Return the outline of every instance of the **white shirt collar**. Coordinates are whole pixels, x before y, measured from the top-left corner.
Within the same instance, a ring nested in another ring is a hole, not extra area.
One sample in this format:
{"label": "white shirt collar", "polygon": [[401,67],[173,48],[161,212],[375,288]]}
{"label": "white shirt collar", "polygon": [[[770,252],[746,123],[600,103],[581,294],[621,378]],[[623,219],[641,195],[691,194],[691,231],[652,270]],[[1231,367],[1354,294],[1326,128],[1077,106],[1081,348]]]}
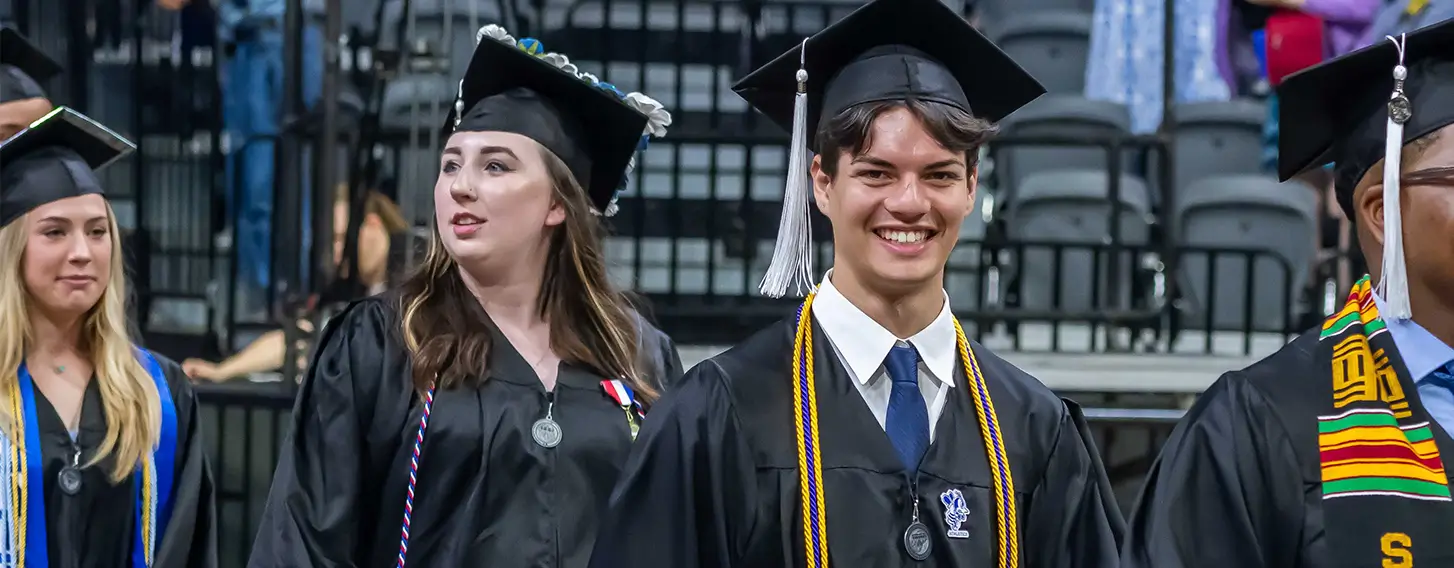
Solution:
{"label": "white shirt collar", "polygon": [[954,387],[954,368],[957,358],[957,336],[947,294],[941,312],[927,327],[907,340],[898,338],[854,305],[832,285],[830,268],[816,292],[812,313],[858,382],[867,383],[882,365],[890,350],[899,341],[904,341],[916,348],[927,369],[935,380]]}

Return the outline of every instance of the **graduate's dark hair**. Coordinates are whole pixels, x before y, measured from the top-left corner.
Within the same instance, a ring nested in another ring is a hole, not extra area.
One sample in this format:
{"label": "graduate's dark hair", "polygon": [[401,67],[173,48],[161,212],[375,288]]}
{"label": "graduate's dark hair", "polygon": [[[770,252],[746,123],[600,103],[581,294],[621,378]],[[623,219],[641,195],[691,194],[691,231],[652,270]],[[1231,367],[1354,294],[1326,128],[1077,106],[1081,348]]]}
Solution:
{"label": "graduate's dark hair", "polygon": [[[645,375],[639,346],[637,320],[628,299],[609,282],[603,249],[604,226],[592,211],[586,193],[559,157],[541,147],[541,153],[558,202],[566,209],[565,222],[551,233],[539,299],[539,314],[549,321],[552,349],[564,361],[585,366],[604,376],[624,379],[644,403],[654,401],[659,394]],[[441,389],[474,381],[488,366],[491,336],[490,321],[479,302],[467,288],[458,272],[458,265],[447,253],[436,227],[424,262],[400,287],[403,340],[411,355],[414,387],[422,393],[432,384]]]}
{"label": "graduate's dark hair", "polygon": [[822,170],[830,176],[836,175],[839,161],[845,151],[851,156],[857,156],[872,145],[872,125],[879,116],[886,112],[901,108],[907,109],[920,120],[933,138],[948,150],[965,153],[967,167],[972,170],[978,163],[979,149],[999,131],[996,125],[950,105],[915,99],[867,102],[849,107],[823,123],[815,134]]}

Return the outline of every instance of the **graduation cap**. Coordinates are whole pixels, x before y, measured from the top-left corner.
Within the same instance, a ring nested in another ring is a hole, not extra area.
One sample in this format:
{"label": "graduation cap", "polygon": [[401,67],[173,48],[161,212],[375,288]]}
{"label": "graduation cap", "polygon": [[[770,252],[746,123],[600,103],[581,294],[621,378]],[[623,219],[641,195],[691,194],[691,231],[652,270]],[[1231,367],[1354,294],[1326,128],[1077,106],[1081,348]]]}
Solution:
{"label": "graduation cap", "polygon": [[859,104],[911,99],[948,105],[985,120],[998,121],[1045,93],[1045,88],[999,48],[940,0],[873,0],[737,82],[732,89],[747,102],[792,133],[788,178],[783,213],[772,262],[759,289],[763,294],[777,298],[785,295],[789,287],[813,289],[810,223],[809,149],[816,152],[818,125]]}
{"label": "graduation cap", "polygon": [[133,151],[135,145],[110,129],[67,107],[59,107],[0,145],[0,226],[5,226],[39,206],[62,199],[92,194],[104,194],[96,172]]}
{"label": "graduation cap", "polygon": [[1454,123],[1454,19],[1374,44],[1290,76],[1279,86],[1279,177],[1284,181],[1306,170],[1334,162],[1335,194],[1346,215],[1353,220],[1353,190],[1366,173],[1380,161],[1384,161],[1383,192],[1384,251],[1379,294],[1386,303],[1385,318],[1402,319],[1410,318],[1400,205],[1400,165],[1402,146]]}
{"label": "graduation cap", "polygon": [[63,69],[57,62],[42,52],[11,27],[4,26],[0,28],[0,103],[46,96],[39,84],[60,73]]}
{"label": "graduation cap", "polygon": [[445,133],[465,131],[495,131],[515,133],[531,138],[561,159],[588,194],[596,212],[608,216],[616,214],[616,197],[625,186],[637,152],[645,149],[650,136],[663,137],[672,117],[660,103],[640,93],[623,93],[614,86],[576,68],[565,55],[546,52],[538,40],[527,38],[516,40],[499,25],[483,26],[476,36],[478,44],[460,84],[458,98],[447,119]]}

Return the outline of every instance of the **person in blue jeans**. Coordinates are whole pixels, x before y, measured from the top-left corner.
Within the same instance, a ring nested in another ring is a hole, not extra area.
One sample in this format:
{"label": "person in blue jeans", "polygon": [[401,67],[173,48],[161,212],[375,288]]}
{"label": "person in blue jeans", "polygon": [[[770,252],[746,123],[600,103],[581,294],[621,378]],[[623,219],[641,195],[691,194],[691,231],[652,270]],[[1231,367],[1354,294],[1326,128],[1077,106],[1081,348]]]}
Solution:
{"label": "person in blue jeans", "polygon": [[[224,109],[224,126],[227,136],[226,200],[229,218],[235,221],[233,243],[238,259],[236,319],[256,320],[266,313],[266,292],[271,281],[274,185],[274,140],[281,134],[280,123],[285,95],[283,91],[286,0],[214,0],[220,44],[236,46],[232,56],[224,59],[220,78]],[[323,0],[304,0],[301,84],[303,103],[311,108],[320,97],[322,73],[322,32]],[[156,0],[161,7],[178,11],[193,0]]]}

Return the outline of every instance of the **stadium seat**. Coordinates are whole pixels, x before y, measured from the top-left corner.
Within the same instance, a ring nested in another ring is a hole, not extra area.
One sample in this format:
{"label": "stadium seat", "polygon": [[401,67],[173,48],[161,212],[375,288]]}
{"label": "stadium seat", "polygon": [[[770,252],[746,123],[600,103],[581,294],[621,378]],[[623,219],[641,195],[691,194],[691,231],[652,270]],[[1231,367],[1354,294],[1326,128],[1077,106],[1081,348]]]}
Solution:
{"label": "stadium seat", "polygon": [[951,309],[957,312],[965,312],[982,308],[984,303],[980,293],[980,259],[982,244],[986,234],[986,224],[984,212],[987,201],[992,203],[994,199],[988,199],[990,191],[982,186],[977,192],[974,208],[961,224],[959,236],[959,242],[948,258],[944,283],[944,287],[950,299]]}
{"label": "stadium seat", "polygon": [[[1027,247],[1020,262],[1012,262],[1008,282],[1017,280],[1021,308],[1077,311],[1129,307],[1130,284],[1137,256],[1131,252],[1121,253],[1116,291],[1110,289],[1111,252],[1088,247],[1111,242],[1110,220],[1112,203],[1108,196],[1108,178],[1105,172],[1092,170],[1064,170],[1032,174],[1022,183],[1015,203],[1008,213],[1007,231],[1012,242],[1060,243],[1073,246],[1062,249],[1058,270],[1054,250],[1049,247]],[[1150,222],[1150,197],[1145,183],[1126,175],[1120,183],[1119,242],[1129,245],[1144,245],[1148,242]],[[1098,277],[1099,286],[1090,285]],[[1061,290],[1055,292],[1057,279]]]}
{"label": "stadium seat", "polygon": [[[1186,195],[1186,191],[1193,183],[1211,176],[1241,174],[1264,174],[1262,154],[1263,150],[1262,131],[1268,113],[1264,103],[1247,99],[1239,99],[1234,101],[1186,103],[1173,107],[1174,127],[1174,160],[1175,186],[1179,196]],[[1160,179],[1150,175],[1150,179]]]}
{"label": "stadium seat", "polygon": [[1007,20],[1018,14],[1060,11],[1065,12],[1080,12],[1086,14],[1092,13],[1094,6],[1094,0],[978,0],[973,3],[979,19],[980,29],[986,31],[993,37],[999,37],[999,32],[1004,29]]}
{"label": "stadium seat", "polygon": [[997,45],[1044,85],[1050,93],[1082,93],[1085,88],[1085,75],[1089,49],[1091,22],[1091,14],[1075,11],[1018,11],[1006,18],[996,30]]}
{"label": "stadium seat", "polygon": [[391,2],[385,6],[384,22],[386,31],[403,25],[406,39],[411,45],[395,46],[396,33],[384,33],[380,44],[385,47],[401,47],[412,50],[423,44],[436,56],[448,58],[448,76],[457,78],[462,76],[474,51],[476,34],[481,27],[490,23],[502,23],[498,9],[499,3],[464,0],[413,0],[409,2],[412,18],[404,18],[402,2]]}
{"label": "stadium seat", "polygon": [[[1205,178],[1192,184],[1178,208],[1183,246],[1190,248],[1181,254],[1180,278],[1185,326],[1205,329],[1209,312],[1215,313],[1210,326],[1215,330],[1240,330],[1246,328],[1247,288],[1250,276],[1252,289],[1253,331],[1284,332],[1284,317],[1291,307],[1287,299],[1297,300],[1309,273],[1315,250],[1317,203],[1315,191],[1301,182],[1279,183],[1268,175],[1232,175]],[[1207,249],[1261,250],[1277,256],[1259,255],[1251,262],[1252,275],[1248,274],[1248,260],[1243,254],[1218,254],[1213,265]]]}
{"label": "stadium seat", "polygon": [[[1001,124],[1001,143],[991,142],[995,162],[996,187],[1002,188],[1001,202],[1007,205],[1013,204],[1026,177],[1034,173],[1058,170],[1107,170],[1107,150],[1097,147],[1010,145],[1007,139],[1017,135],[1045,135],[1063,137],[1071,136],[1092,138],[1125,135],[1129,130],[1130,116],[1125,106],[1117,103],[1091,100],[1075,95],[1047,94],[1006,118]],[[1123,157],[1123,173],[1130,173],[1134,152],[1126,151]]]}
{"label": "stadium seat", "polygon": [[610,82],[624,92],[638,91],[648,94],[674,113],[698,112],[746,113],[748,109],[746,102],[731,91],[731,86],[734,81],[730,67],[699,64],[642,63],[627,61],[614,61],[602,63],[584,57],[573,60],[582,68]]}

